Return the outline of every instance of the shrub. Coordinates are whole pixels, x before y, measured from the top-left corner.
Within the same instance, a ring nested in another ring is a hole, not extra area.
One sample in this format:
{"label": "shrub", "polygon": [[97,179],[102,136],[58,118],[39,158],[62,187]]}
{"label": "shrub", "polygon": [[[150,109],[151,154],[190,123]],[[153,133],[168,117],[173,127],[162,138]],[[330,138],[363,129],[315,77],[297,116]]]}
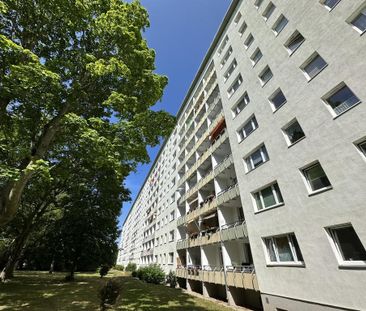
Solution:
{"label": "shrub", "polygon": [[146,267],[143,267],[137,270],[137,276],[139,279],[144,281],[148,283],[156,284],[160,284],[164,282],[165,278],[165,274],[164,272],[159,265],[155,264],[153,264]]}
{"label": "shrub", "polygon": [[131,272],[133,273],[132,274],[131,273],[132,277],[137,277],[137,271],[136,270]]}
{"label": "shrub", "polygon": [[101,265],[101,268],[100,266],[99,271],[100,277],[102,277],[108,274],[109,269],[110,269],[108,265]]}
{"label": "shrub", "polygon": [[177,284],[177,279],[175,273],[172,271],[171,270],[167,276],[167,282],[170,286],[171,288],[175,288]]}
{"label": "shrub", "polygon": [[122,265],[115,265],[114,268],[115,270],[124,271],[124,268],[126,268]]}
{"label": "shrub", "polygon": [[112,305],[114,305],[118,297],[119,297],[121,288],[118,282],[112,279],[113,280],[110,280],[101,288],[99,293],[99,297],[101,301],[100,305],[100,309],[104,311],[105,310]]}
{"label": "shrub", "polygon": [[137,268],[136,263],[133,263],[129,262],[128,265],[127,265],[125,270],[131,272],[136,271]]}

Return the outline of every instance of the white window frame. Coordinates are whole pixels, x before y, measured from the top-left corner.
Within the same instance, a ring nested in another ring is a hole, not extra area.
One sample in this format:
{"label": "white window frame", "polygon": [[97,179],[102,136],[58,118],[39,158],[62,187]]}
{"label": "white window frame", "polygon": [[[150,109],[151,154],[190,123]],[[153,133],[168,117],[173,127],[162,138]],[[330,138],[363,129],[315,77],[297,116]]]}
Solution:
{"label": "white window frame", "polygon": [[234,25],[237,25],[239,22],[242,16],[241,12],[238,12],[234,20]]}
{"label": "white window frame", "polygon": [[[246,173],[248,173],[256,169],[260,166],[269,161],[268,151],[267,150],[264,144],[261,144],[261,145],[254,149],[244,157],[244,161],[246,170]],[[251,158],[253,154],[257,152],[258,151],[260,151],[261,158],[263,162],[256,167],[254,167],[254,166],[252,158]],[[250,164],[250,168],[247,162],[249,160]]]}
{"label": "white window frame", "polygon": [[355,26],[353,23],[360,14],[362,14],[362,12],[366,10],[366,4],[363,4],[345,21],[350,24],[352,28],[356,30],[360,35],[362,35],[366,32],[366,28],[365,30],[362,30]]}
{"label": "white window frame", "polygon": [[[268,210],[284,205],[284,199],[281,203],[279,197],[274,186],[276,183],[278,188],[281,191],[277,181],[275,181],[271,183],[264,186],[259,189],[252,192],[252,201],[255,208],[255,213],[259,213]],[[263,195],[262,197],[261,191],[270,187],[271,187],[272,192],[276,202],[275,204],[267,207],[264,204]],[[261,205],[262,203],[263,208],[261,209],[258,208],[256,198],[255,196],[258,192],[260,196]],[[282,199],[283,199],[282,193],[281,192]]]}
{"label": "white window frame", "polygon": [[[297,30],[295,30],[285,43],[284,46],[288,53],[289,53],[289,57],[290,56],[295,53],[295,52],[306,40],[304,36]],[[304,38],[303,39],[295,49],[291,50],[289,47],[290,42],[295,39],[298,35],[300,35]]]}
{"label": "white window frame", "polygon": [[[258,46],[251,56],[250,59],[252,63],[253,68],[259,61],[260,61],[263,56],[263,54]],[[256,57],[259,52],[262,55],[258,58],[260,59],[255,60],[255,56]]]}
{"label": "white window frame", "polygon": [[[361,103],[362,102],[360,99],[353,91],[345,82],[342,82],[340,83],[328,92],[322,97],[322,99],[327,108],[333,117],[333,119],[336,119],[337,118]],[[335,112],[333,108],[328,101],[329,98],[331,97],[343,88],[345,86],[347,86],[352,92],[356,97],[359,100],[347,109],[338,114]]]}
{"label": "white window frame", "polygon": [[[262,238],[262,243],[264,248],[267,266],[304,266],[305,264],[303,260],[299,260],[293,240],[293,236],[294,236],[296,240],[296,235],[293,233],[286,233],[288,234],[283,234],[279,235],[266,237]],[[280,261],[279,258],[278,249],[275,238],[280,238],[282,237],[286,237],[288,241],[288,243],[292,256],[294,260],[292,261]],[[271,261],[269,250],[267,246],[266,240],[270,240],[276,259],[276,261]],[[297,243],[299,245],[298,240]]]}
{"label": "white window frame", "polygon": [[231,55],[233,51],[232,46],[229,46],[228,50],[227,51],[223,57],[223,58],[220,63],[220,67],[223,68],[227,62]]}
{"label": "white window frame", "polygon": [[229,40],[228,35],[226,35],[223,40],[219,48],[217,54],[218,52],[219,57],[220,56],[225,47]]}
{"label": "white window frame", "polygon": [[[285,138],[286,144],[287,142],[288,147],[290,147],[296,144],[302,140],[306,138],[306,137],[305,133],[300,124],[296,118],[293,119],[281,128],[284,136]],[[304,136],[303,137],[299,139],[294,142],[291,142],[286,131],[289,127],[293,125],[296,121],[300,126],[304,134]]]}
{"label": "white window frame", "polygon": [[246,50],[249,49],[249,48],[252,44],[254,41],[254,37],[251,32],[250,34],[249,32],[249,34],[245,40],[244,43],[244,47]]}
{"label": "white window frame", "polygon": [[[263,19],[266,21],[268,21],[268,20],[274,12],[276,8],[277,7],[273,4],[274,3],[270,1],[267,6],[264,10],[262,14]],[[270,14],[269,15],[269,16],[266,15]]]}
{"label": "white window frame", "polygon": [[[269,102],[271,106],[273,112],[275,112],[285,105],[287,103],[287,99],[282,90],[280,89],[282,88],[278,88],[278,90],[277,88],[268,99]],[[276,107],[275,106],[273,102],[273,99],[280,93],[278,92],[282,92],[283,96],[284,94],[285,100],[280,106]]]}
{"label": "white window frame", "polygon": [[[354,144],[358,152],[366,162],[366,136],[354,142]],[[365,145],[365,149],[361,148],[360,145]]]}
{"label": "white window frame", "polygon": [[332,249],[335,255],[339,265],[341,267],[365,268],[366,266],[366,261],[359,260],[351,261],[347,261],[343,259],[343,253],[339,244],[338,236],[333,232],[338,229],[347,227],[351,227],[355,230],[356,234],[360,240],[365,249],[365,247],[352,224],[350,223],[344,223],[346,224],[342,224],[328,227],[325,228]]}
{"label": "white window frame", "polygon": [[[272,27],[272,31],[273,31],[276,37],[282,32],[287,25],[289,21],[282,13],[275,22]],[[280,23],[284,18],[286,21],[286,22],[283,27],[280,30],[276,30],[276,28]]]}
{"label": "white window frame", "polygon": [[[229,98],[231,98],[236,92],[239,88],[242,83],[243,83],[243,79],[240,73],[231,85],[227,91],[228,97]],[[235,89],[234,86],[237,84],[238,85]]]}
{"label": "white window frame", "polygon": [[[262,86],[263,88],[273,77],[273,73],[269,66],[267,65],[260,73],[258,76],[259,79]],[[269,70],[270,71],[272,75],[267,81],[263,81],[262,77],[267,70]]]}
{"label": "white window frame", "polygon": [[[245,91],[238,101],[234,104],[231,110],[232,110],[233,118],[236,118],[237,114],[238,116],[250,102],[250,99],[248,94],[247,91]],[[238,112],[237,113],[237,108],[242,101],[245,103],[244,107]],[[244,99],[246,98],[247,96],[249,100]]]}
{"label": "white window frame", "polygon": [[244,20],[240,27],[238,31],[241,37],[242,37],[246,30],[248,26],[247,25],[245,21]]}
{"label": "white window frame", "polygon": [[228,69],[226,71],[224,75],[223,74],[224,79],[224,83],[228,80],[234,71],[237,66],[237,62],[235,58],[234,58]]}
{"label": "white window frame", "polygon": [[[256,119],[255,114],[251,115],[237,131],[238,141],[240,143],[243,141],[259,127],[258,122]],[[245,127],[250,123],[252,126],[253,130],[248,134],[244,131]],[[242,139],[240,133],[244,134]],[[255,123],[254,121],[255,118]]]}
{"label": "white window frame", "polygon": [[[300,67],[300,68],[302,71],[307,80],[310,81],[316,77],[318,75],[327,67],[328,67],[328,64],[324,59],[318,52],[314,52]],[[318,56],[325,62],[325,65],[321,68],[320,68],[318,72],[315,73],[312,77],[306,72],[305,68],[315,60]]]}
{"label": "white window frame", "polygon": [[338,5],[341,0],[338,0],[332,8],[331,8],[325,4],[326,0],[320,0],[319,2],[330,12]]}
{"label": "white window frame", "polygon": [[[301,174],[306,187],[308,191],[309,196],[315,195],[316,194],[321,193],[325,191],[333,189],[333,187],[323,167],[318,160],[317,160],[301,168],[300,169]],[[307,171],[317,165],[321,165],[320,166],[323,170],[325,174],[325,175],[329,181],[330,185],[316,190],[313,190],[308,179],[308,177],[306,171]]]}
{"label": "white window frame", "polygon": [[258,10],[263,3],[263,0],[255,0],[255,1],[254,5],[257,10]]}

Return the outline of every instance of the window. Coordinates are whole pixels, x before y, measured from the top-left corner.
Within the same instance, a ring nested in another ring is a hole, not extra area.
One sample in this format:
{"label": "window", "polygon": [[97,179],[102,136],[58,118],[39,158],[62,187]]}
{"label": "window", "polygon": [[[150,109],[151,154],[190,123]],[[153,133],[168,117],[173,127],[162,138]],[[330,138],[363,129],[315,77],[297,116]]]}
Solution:
{"label": "window", "polygon": [[224,75],[224,82],[226,82],[229,77],[230,77],[232,73],[235,69],[237,67],[237,63],[236,59],[234,59],[230,66]]}
{"label": "window", "polygon": [[240,26],[238,33],[239,31],[240,36],[242,36],[247,28],[247,25],[244,21],[241,26],[241,28]]}
{"label": "window", "polygon": [[173,210],[170,214],[170,221],[173,221],[175,218],[175,213]]}
{"label": "window", "polygon": [[244,43],[245,50],[246,49],[248,49],[253,42],[254,40],[254,38],[251,33],[250,33]]}
{"label": "window", "polygon": [[248,172],[253,170],[262,164],[268,161],[269,159],[267,151],[264,145],[262,145],[253,152],[248,156],[245,158],[245,162],[247,171]]}
{"label": "window", "polygon": [[262,15],[262,16],[265,20],[266,21],[267,21],[274,11],[276,7],[275,6],[272,2],[270,2],[264,11]]}
{"label": "window", "polygon": [[169,254],[169,264],[173,264],[174,262],[174,253],[172,252],[170,253]]}
{"label": "window", "polygon": [[278,184],[276,182],[254,193],[253,192],[253,196],[255,201],[256,210],[259,211],[278,206],[284,203]]}
{"label": "window", "polygon": [[241,16],[242,16],[240,12],[236,15],[236,16],[234,20],[234,24],[237,25],[241,18]]}
{"label": "window", "polygon": [[259,9],[259,8],[263,2],[263,0],[255,0],[254,6],[258,9]]}
{"label": "window", "polygon": [[333,9],[340,1],[341,0],[321,0],[321,2],[329,11]]}
{"label": "window", "polygon": [[327,64],[323,58],[317,53],[315,53],[300,67],[303,71],[307,79],[310,80],[313,78],[323,70],[327,65]]}
{"label": "window", "polygon": [[296,263],[303,264],[303,258],[296,238],[294,234],[290,232],[290,234],[283,235],[265,238],[264,237],[264,242],[266,247],[267,253],[267,259],[269,263]]}
{"label": "window", "polygon": [[288,22],[287,18],[283,15],[281,15],[274,24],[272,28],[276,36],[284,29]]}
{"label": "window", "polygon": [[228,90],[227,92],[228,94],[229,99],[236,91],[242,83],[243,82],[242,77],[240,74],[239,75],[235,80],[231,86]]}
{"label": "window", "polygon": [[366,7],[364,7],[360,12],[351,22],[351,23],[355,29],[361,33],[361,34],[365,32],[366,30]]}
{"label": "window", "polygon": [[245,107],[245,106],[249,104],[250,100],[250,99],[247,92],[245,92],[243,96],[240,99],[234,106],[232,109],[233,115],[233,117],[237,116]]}
{"label": "window", "polygon": [[356,144],[357,148],[360,150],[364,157],[365,156],[366,158],[366,141],[364,138],[364,140]]}
{"label": "window", "polygon": [[258,124],[256,119],[254,115],[244,124],[244,126],[243,127],[239,129],[237,133],[239,142],[240,142],[250,135],[257,127],[258,129]]}
{"label": "window", "polygon": [[220,64],[221,68],[224,66],[229,58],[233,51],[232,47],[230,46],[228,50],[225,54]]}
{"label": "window", "polygon": [[253,67],[257,64],[262,57],[263,56],[261,51],[258,47],[254,52],[250,58],[252,62]]}
{"label": "window", "polygon": [[305,39],[302,35],[302,34],[297,31],[295,31],[290,37],[286,43],[285,42],[285,46],[289,54],[292,55],[300,46],[305,40]]}
{"label": "window", "polygon": [[266,66],[266,68],[260,73],[259,78],[261,82],[262,86],[263,86],[273,77],[273,73],[272,72],[268,66]]}
{"label": "window", "polygon": [[170,230],[169,237],[169,242],[175,241],[174,240],[174,230],[172,230],[171,232]]}
{"label": "window", "polygon": [[304,176],[306,180],[307,186],[310,191],[310,193],[314,193],[331,188],[331,184],[319,162],[318,162],[302,170]]}
{"label": "window", "polygon": [[272,106],[273,111],[275,111],[277,110],[288,101],[280,88],[273,93],[269,99],[270,102]]}
{"label": "window", "polygon": [[345,264],[366,264],[366,251],[352,225],[348,224],[339,226],[333,227],[328,228],[327,230],[330,237],[339,262]]}
{"label": "window", "polygon": [[295,120],[289,123],[283,130],[284,134],[285,134],[286,140],[289,146],[292,145],[300,140],[305,137],[305,135],[300,125],[296,119]]}
{"label": "window", "polygon": [[220,46],[218,51],[218,55],[222,55],[221,54],[229,40],[228,36],[225,36],[225,37],[222,43],[221,42],[221,46]]}
{"label": "window", "polygon": [[332,109],[333,113],[337,116],[345,112],[360,102],[359,98],[357,97],[347,85],[343,84],[340,85],[340,86],[336,88],[336,91],[332,92],[330,96],[324,99],[327,103]]}

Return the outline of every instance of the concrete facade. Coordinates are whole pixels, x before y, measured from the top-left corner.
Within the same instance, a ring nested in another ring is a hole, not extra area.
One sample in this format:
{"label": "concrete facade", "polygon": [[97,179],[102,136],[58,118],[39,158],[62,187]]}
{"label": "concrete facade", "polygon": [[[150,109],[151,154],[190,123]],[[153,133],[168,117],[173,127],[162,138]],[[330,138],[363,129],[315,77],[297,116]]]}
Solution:
{"label": "concrete facade", "polygon": [[[366,310],[365,282],[366,264],[365,253],[366,237],[365,214],[366,188],[366,140],[365,103],[366,43],[360,15],[366,4],[363,0],[318,1],[318,0],[233,1],[179,111],[177,128],[162,148],[123,227],[121,262],[135,261],[139,264],[160,263],[166,271],[176,269],[180,286],[234,304],[267,310]],[[161,237],[175,230],[174,241],[161,244]],[[157,175],[160,187],[152,190],[148,179]],[[174,210],[175,218],[171,222],[161,221]],[[163,259],[174,251],[174,263]],[[291,40],[300,32],[299,41]],[[330,101],[343,90],[342,96]],[[141,248],[140,253],[134,251],[134,247]],[[240,103],[245,94],[245,104]],[[173,176],[177,182],[171,184]]]}

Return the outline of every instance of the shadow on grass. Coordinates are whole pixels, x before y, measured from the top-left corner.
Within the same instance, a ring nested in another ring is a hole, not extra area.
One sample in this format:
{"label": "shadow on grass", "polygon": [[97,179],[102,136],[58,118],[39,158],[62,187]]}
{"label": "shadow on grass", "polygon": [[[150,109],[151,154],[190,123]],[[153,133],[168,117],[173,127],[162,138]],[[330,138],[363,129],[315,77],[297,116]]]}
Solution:
{"label": "shadow on grass", "polygon": [[[76,275],[76,281],[68,283],[63,282],[64,274],[58,273],[51,275],[45,272],[18,272],[15,279],[8,283],[0,284],[0,310],[13,311],[29,310],[40,311],[56,311],[99,310],[99,300],[98,295],[99,289],[106,283],[106,278],[101,279],[97,274],[80,274]],[[116,278],[121,285],[121,295],[117,302],[115,307],[111,310],[146,311],[162,310],[213,311],[224,311],[229,309],[222,305],[209,301],[188,295],[178,289],[172,289],[162,285],[155,285],[147,284],[118,272],[112,272],[107,276]]]}
{"label": "shadow on grass", "polygon": [[124,277],[120,279],[122,287],[122,294],[117,310],[151,311],[158,310],[194,310],[198,311],[219,310],[224,311],[229,309],[223,306],[210,301],[191,296],[183,292],[179,289],[174,289],[161,285],[155,285],[147,284],[130,277]]}

